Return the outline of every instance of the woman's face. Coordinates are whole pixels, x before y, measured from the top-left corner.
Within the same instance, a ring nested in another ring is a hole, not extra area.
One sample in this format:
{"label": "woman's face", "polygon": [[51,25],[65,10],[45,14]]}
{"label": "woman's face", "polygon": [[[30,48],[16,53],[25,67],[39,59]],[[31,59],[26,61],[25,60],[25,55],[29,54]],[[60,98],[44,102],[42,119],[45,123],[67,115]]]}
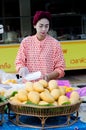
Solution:
{"label": "woman's face", "polygon": [[36,29],[36,33],[37,37],[39,40],[43,40],[46,36],[48,32],[49,28],[49,20],[45,18],[44,18],[40,20],[39,20],[35,26],[33,27]]}

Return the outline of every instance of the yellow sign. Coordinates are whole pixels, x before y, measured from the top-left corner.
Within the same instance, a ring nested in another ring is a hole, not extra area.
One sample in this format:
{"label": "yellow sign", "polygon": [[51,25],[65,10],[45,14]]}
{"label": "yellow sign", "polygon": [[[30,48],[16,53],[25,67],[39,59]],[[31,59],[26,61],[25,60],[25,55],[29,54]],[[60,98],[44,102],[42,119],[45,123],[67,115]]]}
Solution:
{"label": "yellow sign", "polygon": [[10,45],[1,45],[0,48],[0,69],[4,70],[5,72],[9,72],[13,73],[16,72],[15,67],[15,63],[14,65],[15,60],[19,45],[17,43],[16,45],[14,44]]}
{"label": "yellow sign", "polygon": [[[86,40],[72,40],[70,41],[61,41],[61,43],[64,55],[66,66],[66,70],[82,69],[86,69]],[[19,44],[9,44],[7,45],[0,45],[0,69],[4,70],[6,72],[14,73],[16,72],[15,68],[15,64],[14,64],[17,53],[19,46]]]}
{"label": "yellow sign", "polygon": [[66,64],[66,70],[82,69],[86,69],[86,40],[73,40],[69,41],[63,41],[61,42],[63,50],[65,60]]}

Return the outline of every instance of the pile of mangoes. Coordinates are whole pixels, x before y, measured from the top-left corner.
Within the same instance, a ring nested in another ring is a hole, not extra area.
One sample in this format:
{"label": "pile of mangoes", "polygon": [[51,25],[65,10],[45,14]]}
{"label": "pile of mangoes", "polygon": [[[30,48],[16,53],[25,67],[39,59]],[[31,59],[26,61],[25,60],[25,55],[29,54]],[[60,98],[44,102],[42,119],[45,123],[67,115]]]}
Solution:
{"label": "pile of mangoes", "polygon": [[49,105],[59,106],[60,105],[74,104],[78,102],[79,102],[80,98],[80,97],[77,91],[72,91],[69,98],[68,96],[67,98],[66,93],[66,88],[61,86],[58,86],[58,84],[56,80],[50,80],[48,83],[46,80],[42,79],[38,80],[40,81],[32,82],[30,81],[25,83],[25,88],[18,90],[14,95],[9,98],[10,102],[14,103],[15,104],[27,104],[42,105],[46,106]]}

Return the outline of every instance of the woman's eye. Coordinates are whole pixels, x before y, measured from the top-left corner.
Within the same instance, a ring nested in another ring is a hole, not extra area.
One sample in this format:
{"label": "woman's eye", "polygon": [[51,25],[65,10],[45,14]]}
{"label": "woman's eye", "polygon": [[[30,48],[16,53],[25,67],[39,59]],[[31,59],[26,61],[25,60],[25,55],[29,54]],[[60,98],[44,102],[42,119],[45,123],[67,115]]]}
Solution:
{"label": "woman's eye", "polygon": [[48,28],[50,26],[46,25],[45,28]]}
{"label": "woman's eye", "polygon": [[43,25],[39,26],[41,28],[44,26],[41,26]]}

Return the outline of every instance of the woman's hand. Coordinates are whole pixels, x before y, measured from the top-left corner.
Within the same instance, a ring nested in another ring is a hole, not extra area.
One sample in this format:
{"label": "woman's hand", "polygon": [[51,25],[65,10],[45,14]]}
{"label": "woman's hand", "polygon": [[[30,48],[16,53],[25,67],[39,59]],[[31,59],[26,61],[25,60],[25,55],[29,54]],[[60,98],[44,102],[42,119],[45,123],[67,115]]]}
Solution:
{"label": "woman's hand", "polygon": [[48,83],[49,79],[48,75],[44,75],[46,76],[43,76],[43,79],[47,81]]}
{"label": "woman's hand", "polygon": [[43,76],[43,80],[44,79],[47,81],[54,79],[58,79],[59,75],[59,73],[55,71],[52,72]]}

